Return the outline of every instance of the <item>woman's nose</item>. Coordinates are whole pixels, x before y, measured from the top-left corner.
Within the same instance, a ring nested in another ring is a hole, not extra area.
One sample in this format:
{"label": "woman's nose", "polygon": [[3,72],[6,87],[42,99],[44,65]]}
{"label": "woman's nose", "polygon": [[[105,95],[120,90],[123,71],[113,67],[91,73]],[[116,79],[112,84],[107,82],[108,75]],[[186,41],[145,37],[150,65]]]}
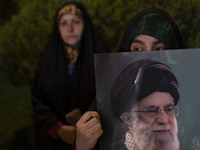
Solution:
{"label": "woman's nose", "polygon": [[67,25],[68,31],[73,31],[73,24],[71,23],[69,23],[68,27]]}

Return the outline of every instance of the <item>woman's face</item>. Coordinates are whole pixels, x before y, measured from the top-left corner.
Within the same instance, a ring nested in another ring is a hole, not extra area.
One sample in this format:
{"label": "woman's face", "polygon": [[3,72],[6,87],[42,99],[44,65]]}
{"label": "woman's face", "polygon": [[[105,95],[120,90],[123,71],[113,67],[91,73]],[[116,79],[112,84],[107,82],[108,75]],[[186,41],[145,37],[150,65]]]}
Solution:
{"label": "woman's face", "polygon": [[130,49],[132,52],[135,51],[147,51],[158,50],[162,50],[166,49],[166,45],[165,47],[164,43],[161,42],[157,39],[151,36],[147,35],[139,35],[137,36],[136,36],[134,40],[133,40],[131,44]]}
{"label": "woman's face", "polygon": [[65,43],[71,46],[76,45],[74,44],[81,40],[81,37],[83,32],[84,26],[84,22],[82,18],[78,16],[71,14],[64,14],[59,21],[59,31],[62,39],[64,43]]}

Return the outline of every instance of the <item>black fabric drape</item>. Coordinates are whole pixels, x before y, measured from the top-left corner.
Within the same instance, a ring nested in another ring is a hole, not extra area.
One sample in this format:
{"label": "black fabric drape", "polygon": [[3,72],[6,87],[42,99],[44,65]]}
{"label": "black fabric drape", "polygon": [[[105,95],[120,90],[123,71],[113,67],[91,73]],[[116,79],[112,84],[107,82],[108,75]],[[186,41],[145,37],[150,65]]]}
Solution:
{"label": "black fabric drape", "polygon": [[134,16],[127,26],[127,27],[122,38],[121,42],[119,46],[119,52],[128,51],[130,51],[130,46],[132,41],[131,40],[131,36],[133,33],[133,31],[139,22],[140,22],[141,18],[147,14],[152,13],[157,13],[161,15],[168,20],[172,27],[175,35],[173,43],[171,48],[169,49],[182,49],[186,48],[186,46],[182,38],[179,30],[178,27],[173,19],[169,14],[164,11],[157,8],[148,8],[150,9],[145,9]]}
{"label": "black fabric drape", "polygon": [[[64,116],[73,109],[78,108],[84,113],[89,107],[96,94],[95,88],[94,65],[93,54],[95,53],[106,52],[105,48],[95,31],[94,27],[85,7],[80,3],[73,1],[71,2],[67,2],[60,7],[57,11],[55,17],[54,26],[38,64],[32,89],[32,100],[34,115],[36,126],[36,133],[37,141],[40,141],[41,145],[38,147],[42,147],[45,149],[58,149],[60,150],[65,149],[70,149],[71,147],[60,140],[54,140],[49,136],[47,132],[50,127],[58,121],[62,122],[64,124],[68,124]],[[63,43],[58,29],[57,21],[57,17],[59,10],[68,4],[72,4],[80,9],[83,15],[84,23],[84,29],[80,43],[79,54],[77,61],[75,65],[75,69],[72,75],[68,74],[68,61],[66,57],[66,52],[63,47]]]}

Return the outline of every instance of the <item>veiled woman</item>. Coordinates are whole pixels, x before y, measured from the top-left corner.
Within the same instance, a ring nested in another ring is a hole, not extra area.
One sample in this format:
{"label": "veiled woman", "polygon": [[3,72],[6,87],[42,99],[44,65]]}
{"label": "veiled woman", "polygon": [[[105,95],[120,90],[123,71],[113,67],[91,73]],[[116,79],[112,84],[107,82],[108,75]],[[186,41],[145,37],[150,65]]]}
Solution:
{"label": "veiled woman", "polygon": [[[178,28],[176,24],[170,15],[166,12],[162,10],[155,8],[148,8],[150,9],[145,9],[134,16],[128,25],[126,29],[123,37],[119,47],[119,52],[123,52],[148,51],[156,50],[177,49],[182,49],[186,48],[185,43],[184,43]],[[95,100],[91,108],[92,111],[89,111],[84,114],[78,122],[77,125],[76,150],[80,150],[84,147],[85,150],[88,150],[94,148],[99,149],[98,144],[98,138],[102,135],[103,131],[100,121],[100,117],[97,111],[96,101]],[[128,149],[124,146],[122,138],[122,142],[117,145],[113,145],[113,147],[107,149],[118,149],[123,150]],[[85,120],[92,117],[92,119],[88,121]],[[97,128],[94,131],[93,128],[86,128],[91,127]],[[88,135],[92,135],[89,138]]]}
{"label": "veiled woman", "polygon": [[[119,47],[119,51],[144,51],[155,50],[176,49],[182,49],[186,48],[186,46],[183,40],[180,32],[177,25],[171,16],[166,12],[160,9],[156,8],[148,8],[150,9],[145,9],[134,16],[129,23],[125,31]],[[140,37],[144,40],[147,40],[145,41],[141,41],[140,42]],[[145,42],[149,41],[151,42],[147,43]],[[153,44],[152,41],[156,43]],[[139,37],[139,41],[138,40]]]}
{"label": "veiled woman", "polygon": [[71,149],[75,136],[75,124],[78,119],[89,107],[96,94],[95,87],[93,54],[96,53],[105,52],[105,48],[95,31],[94,27],[85,7],[79,2],[72,1],[64,3],[56,12],[53,29],[46,44],[44,51],[38,63],[35,77],[32,89],[32,100],[34,115],[36,126],[36,148],[48,150],[64,150]]}

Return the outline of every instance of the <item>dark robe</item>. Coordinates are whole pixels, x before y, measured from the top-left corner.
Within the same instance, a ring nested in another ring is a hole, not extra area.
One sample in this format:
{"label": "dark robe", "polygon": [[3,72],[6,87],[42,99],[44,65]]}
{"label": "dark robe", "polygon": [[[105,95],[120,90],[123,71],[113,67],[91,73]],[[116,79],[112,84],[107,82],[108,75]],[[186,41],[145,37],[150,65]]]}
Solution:
{"label": "dark robe", "polygon": [[[32,103],[33,107],[34,117],[36,128],[36,149],[55,150],[64,150],[71,149],[71,146],[65,143],[60,139],[55,140],[48,134],[48,130],[59,121],[60,122],[65,125],[69,125],[65,117],[65,115],[76,108],[80,109],[83,114],[86,110],[87,111],[96,94],[95,88],[94,65],[93,54],[95,53],[106,52],[105,48],[95,31],[91,20],[89,16],[85,7],[80,3],[74,1],[64,3],[57,11],[52,32],[48,40],[43,53],[38,63],[38,64],[32,88]],[[63,47],[63,43],[58,29],[57,21],[57,17],[59,10],[68,4],[72,4],[81,10],[83,16],[84,22],[84,28],[81,40],[80,42],[79,53],[77,61],[75,64],[74,69],[71,76],[68,72],[68,67],[69,61],[66,56],[66,51]]]}

